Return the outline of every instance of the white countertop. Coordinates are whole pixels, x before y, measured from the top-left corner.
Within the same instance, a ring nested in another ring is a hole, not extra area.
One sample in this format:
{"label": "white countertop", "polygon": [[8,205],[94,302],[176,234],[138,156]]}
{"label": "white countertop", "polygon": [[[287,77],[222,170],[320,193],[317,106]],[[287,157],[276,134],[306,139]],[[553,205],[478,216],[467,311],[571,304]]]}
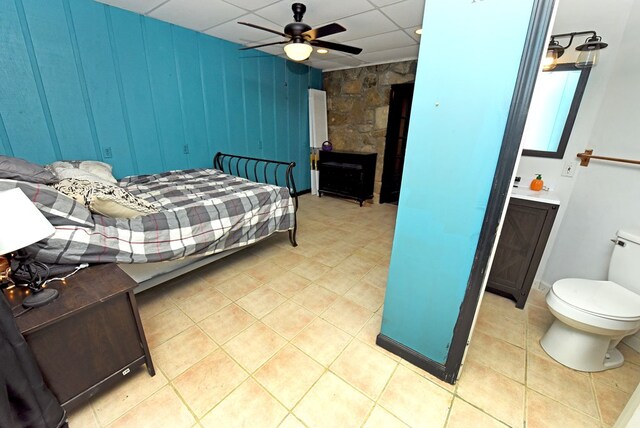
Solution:
{"label": "white countertop", "polygon": [[539,191],[533,191],[527,187],[523,186],[521,187],[514,187],[512,190],[511,197],[515,198],[528,200],[557,205],[560,205],[560,201],[558,199],[554,199],[553,191],[547,191],[543,190]]}

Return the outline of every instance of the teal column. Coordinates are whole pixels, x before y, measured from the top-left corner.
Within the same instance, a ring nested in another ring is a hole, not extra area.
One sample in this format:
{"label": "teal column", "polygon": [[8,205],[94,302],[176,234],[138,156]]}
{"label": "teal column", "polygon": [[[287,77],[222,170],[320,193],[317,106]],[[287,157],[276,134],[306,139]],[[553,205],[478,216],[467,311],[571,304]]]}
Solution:
{"label": "teal column", "polygon": [[532,11],[534,0],[426,0],[423,29],[401,191],[381,331],[383,336],[404,346],[421,357],[439,364],[445,363],[469,278],[504,134]]}

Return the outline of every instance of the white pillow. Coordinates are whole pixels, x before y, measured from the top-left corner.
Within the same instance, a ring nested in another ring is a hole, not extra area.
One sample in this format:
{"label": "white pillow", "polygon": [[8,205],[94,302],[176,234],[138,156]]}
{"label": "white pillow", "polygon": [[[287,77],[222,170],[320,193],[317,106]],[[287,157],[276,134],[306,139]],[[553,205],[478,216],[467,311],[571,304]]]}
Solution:
{"label": "white pillow", "polygon": [[112,174],[112,165],[102,162],[89,160],[80,162],[79,169],[83,170],[90,173],[94,174],[114,184],[118,182]]}
{"label": "white pillow", "polygon": [[112,176],[112,166],[103,162],[95,161],[58,161],[48,165],[48,167],[60,180],[67,179],[75,179],[108,184],[117,184],[117,180]]}

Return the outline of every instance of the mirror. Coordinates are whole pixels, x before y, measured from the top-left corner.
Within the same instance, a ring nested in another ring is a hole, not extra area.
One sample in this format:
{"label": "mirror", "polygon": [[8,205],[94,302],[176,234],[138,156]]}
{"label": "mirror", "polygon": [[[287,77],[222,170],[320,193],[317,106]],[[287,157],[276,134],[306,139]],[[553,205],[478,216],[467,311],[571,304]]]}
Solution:
{"label": "mirror", "polygon": [[566,148],[586,85],[591,68],[577,69],[574,64],[558,64],[554,70],[542,72],[538,77],[530,107],[523,137],[523,155],[554,158],[562,158]]}

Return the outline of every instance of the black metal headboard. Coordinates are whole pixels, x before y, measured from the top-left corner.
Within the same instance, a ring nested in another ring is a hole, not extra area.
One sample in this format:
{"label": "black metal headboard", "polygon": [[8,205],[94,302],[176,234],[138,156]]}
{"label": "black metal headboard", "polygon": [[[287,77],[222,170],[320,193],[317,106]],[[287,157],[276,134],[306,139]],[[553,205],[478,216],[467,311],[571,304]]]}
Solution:
{"label": "black metal headboard", "polygon": [[294,228],[289,231],[289,238],[293,246],[297,246],[296,240],[297,222],[298,198],[292,169],[296,166],[295,162],[289,162],[265,159],[235,155],[218,152],[213,159],[213,167],[227,174],[233,175],[257,182],[272,184],[279,186],[286,186],[290,194],[294,199]]}

